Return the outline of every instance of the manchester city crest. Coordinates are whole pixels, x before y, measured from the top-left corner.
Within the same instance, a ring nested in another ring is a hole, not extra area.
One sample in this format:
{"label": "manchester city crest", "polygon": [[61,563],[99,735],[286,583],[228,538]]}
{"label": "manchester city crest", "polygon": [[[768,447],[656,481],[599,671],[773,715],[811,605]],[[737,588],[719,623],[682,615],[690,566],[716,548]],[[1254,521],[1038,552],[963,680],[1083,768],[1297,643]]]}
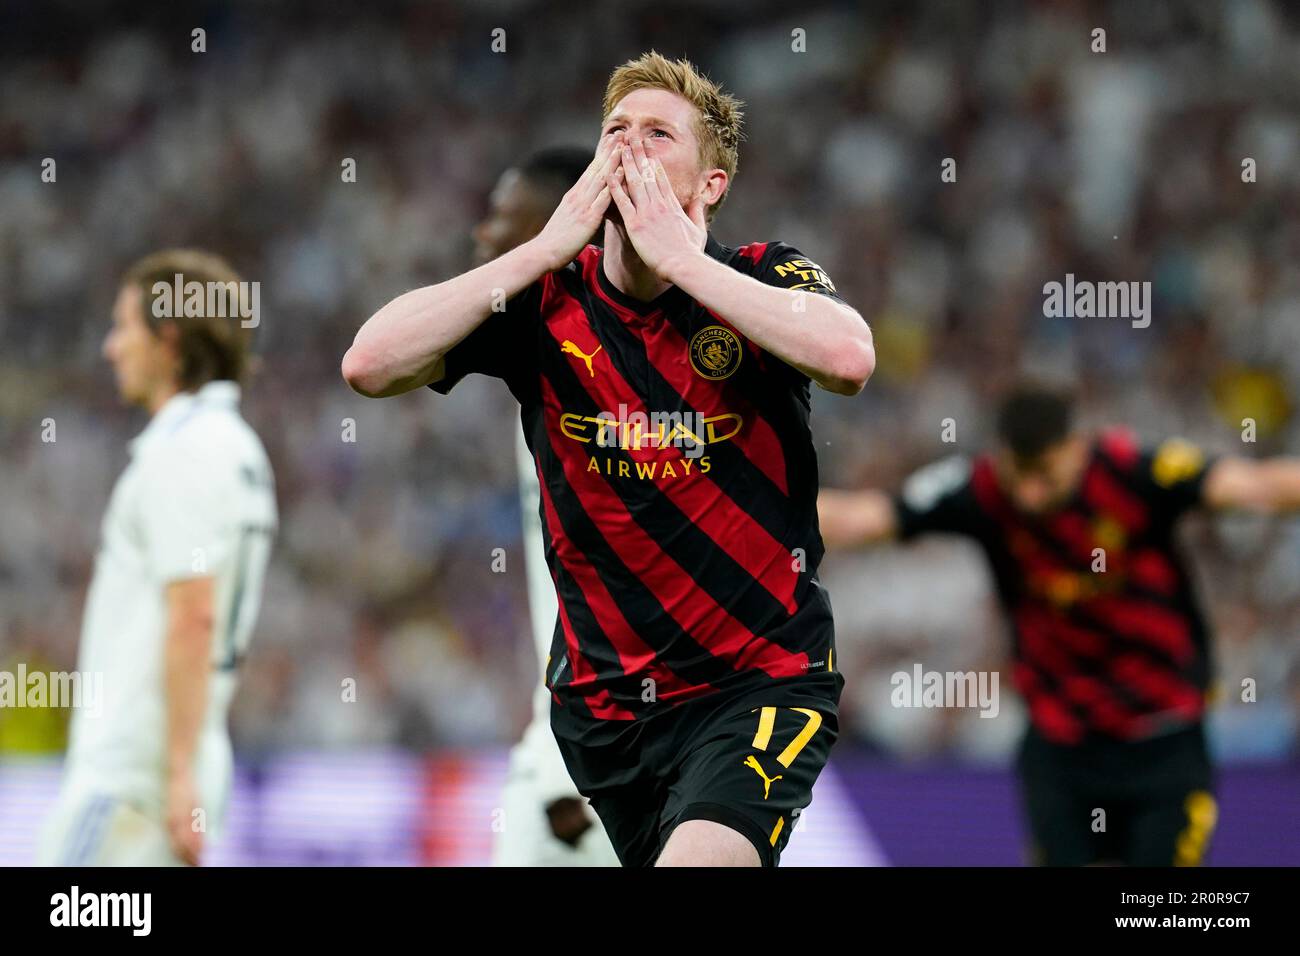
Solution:
{"label": "manchester city crest", "polygon": [[733,374],[740,365],[743,352],[738,336],[728,328],[718,325],[711,325],[700,330],[690,340],[688,351],[693,368],[700,376],[714,380],[725,379]]}

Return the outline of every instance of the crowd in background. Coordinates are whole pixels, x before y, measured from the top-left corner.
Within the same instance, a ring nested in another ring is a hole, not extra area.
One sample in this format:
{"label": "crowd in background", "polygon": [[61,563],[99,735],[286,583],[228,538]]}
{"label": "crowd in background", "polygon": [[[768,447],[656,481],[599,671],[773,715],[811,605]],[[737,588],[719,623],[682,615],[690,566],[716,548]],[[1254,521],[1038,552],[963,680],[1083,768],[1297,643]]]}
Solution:
{"label": "crowd in background", "polygon": [[[879,370],[859,397],[815,396],[813,421],[824,485],[895,487],[916,466],[986,444],[999,391],[1025,373],[1073,384],[1084,424],[1127,423],[1147,442],[1177,433],[1217,452],[1259,455],[1300,449],[1300,110],[1300,33],[1286,2],[786,4],[761,0],[660,3],[498,2],[378,5],[332,14],[305,3],[249,4],[195,16],[27,0],[0,12],[0,664],[71,669],[106,497],[145,418],[120,404],[100,349],[119,272],[143,252],[187,244],[222,252],[262,287],[261,366],[245,391],[244,412],[269,447],[283,522],[233,722],[239,752],[384,744],[423,748],[506,744],[526,724],[536,671],[527,616],[513,448],[517,406],[500,383],[474,376],[444,399],[425,392],[374,403],[349,392],[338,365],[359,324],[394,295],[466,269],[472,229],[498,172],[540,146],[595,143],[608,72],[649,47],[690,58],[748,103],[736,185],[712,231],[725,244],[782,238],[819,263],[874,327]],[[937,670],[1004,667],[1009,639],[974,547],[941,540],[826,560],[823,576],[835,603],[846,736],[899,755],[1005,756],[1017,727],[1010,693],[997,722],[959,711],[900,711],[889,706],[889,674],[918,662]],[[1234,517],[1187,521],[1185,538],[1214,626],[1223,694],[1214,720],[1217,745],[1230,757],[1276,757],[1294,750],[1300,702],[1300,522]],[[1104,281],[1150,280],[1154,297],[1149,328],[1120,319],[1045,318],[1043,285],[1067,276]],[[57,749],[62,725],[48,714],[0,713],[0,750]],[[1254,704],[1238,700],[1244,677],[1259,682]],[[356,702],[340,702],[344,679],[356,678]],[[1242,419],[1256,422],[1256,442],[1242,442]],[[942,441],[943,420],[955,422],[956,442]]]}

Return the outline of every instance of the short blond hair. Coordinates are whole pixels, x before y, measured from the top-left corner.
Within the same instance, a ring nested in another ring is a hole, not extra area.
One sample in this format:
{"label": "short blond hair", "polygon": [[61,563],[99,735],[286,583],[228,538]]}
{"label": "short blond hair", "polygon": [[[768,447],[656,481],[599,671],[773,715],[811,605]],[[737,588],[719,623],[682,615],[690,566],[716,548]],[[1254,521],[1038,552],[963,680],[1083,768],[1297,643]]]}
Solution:
{"label": "short blond hair", "polygon": [[697,112],[695,131],[700,144],[700,157],[706,168],[721,168],[728,174],[728,187],[718,201],[707,210],[707,218],[711,220],[724,201],[737,170],[739,145],[742,139],[743,103],[701,73],[686,59],[671,61],[652,49],[638,58],[623,64],[611,74],[604,96],[602,117],[607,119],[622,98],[639,89],[660,89],[679,95],[692,104]]}

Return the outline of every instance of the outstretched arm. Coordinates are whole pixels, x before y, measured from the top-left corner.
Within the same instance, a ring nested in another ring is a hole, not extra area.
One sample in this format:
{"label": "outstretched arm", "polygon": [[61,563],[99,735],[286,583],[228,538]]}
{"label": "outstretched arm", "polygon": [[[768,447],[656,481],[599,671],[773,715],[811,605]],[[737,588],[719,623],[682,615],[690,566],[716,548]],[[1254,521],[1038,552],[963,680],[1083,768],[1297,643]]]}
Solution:
{"label": "outstretched arm", "polygon": [[1237,457],[1226,457],[1214,463],[1205,477],[1203,489],[1203,500],[1206,506],[1215,510],[1239,509],[1268,513],[1275,513],[1300,510],[1300,458],[1275,458],[1256,460]]}
{"label": "outstretched arm", "polygon": [[818,511],[821,534],[827,550],[850,549],[892,540],[898,535],[897,517],[892,497],[879,490],[846,491],[823,489],[818,496]]}

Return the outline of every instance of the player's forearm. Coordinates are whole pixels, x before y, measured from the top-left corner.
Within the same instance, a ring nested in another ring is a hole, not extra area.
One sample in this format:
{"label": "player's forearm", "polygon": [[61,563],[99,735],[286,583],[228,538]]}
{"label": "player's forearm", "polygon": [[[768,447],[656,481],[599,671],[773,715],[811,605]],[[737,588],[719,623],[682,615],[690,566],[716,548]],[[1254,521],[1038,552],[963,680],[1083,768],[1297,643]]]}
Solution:
{"label": "player's forearm", "polygon": [[1300,510],[1300,458],[1273,458],[1257,462],[1253,471],[1256,486],[1244,504],[1259,511],[1280,513]]}
{"label": "player's forearm", "polygon": [[172,616],[165,639],[164,656],[164,677],[167,724],[166,756],[168,773],[173,776],[191,772],[208,703],[208,683],[211,670],[212,619],[202,615]]}
{"label": "player's forearm", "polygon": [[1216,509],[1239,509],[1267,513],[1280,513],[1300,510],[1300,458],[1277,458],[1258,460],[1229,457],[1219,460],[1212,468],[1206,479],[1204,498],[1209,507]]}
{"label": "player's forearm", "polygon": [[358,332],[342,363],[343,376],[354,390],[369,397],[386,397],[424,386],[434,380],[443,357],[507,300],[541,277],[550,267],[550,258],[536,241],[530,241],[478,268],[435,285],[417,289],[395,298],[371,317]]}
{"label": "player's forearm", "polygon": [[826,549],[831,551],[851,549],[885,541],[896,536],[897,523],[893,503],[888,495],[877,490],[851,491],[824,489],[819,494],[817,503],[820,531]]}
{"label": "player's forearm", "polygon": [[667,279],[687,292],[691,297],[732,324],[744,336],[801,371],[824,388],[840,394],[853,395],[860,391],[874,369],[875,359],[871,330],[856,311],[827,297],[814,293],[802,295],[764,284],[700,253],[680,256],[667,270]]}

